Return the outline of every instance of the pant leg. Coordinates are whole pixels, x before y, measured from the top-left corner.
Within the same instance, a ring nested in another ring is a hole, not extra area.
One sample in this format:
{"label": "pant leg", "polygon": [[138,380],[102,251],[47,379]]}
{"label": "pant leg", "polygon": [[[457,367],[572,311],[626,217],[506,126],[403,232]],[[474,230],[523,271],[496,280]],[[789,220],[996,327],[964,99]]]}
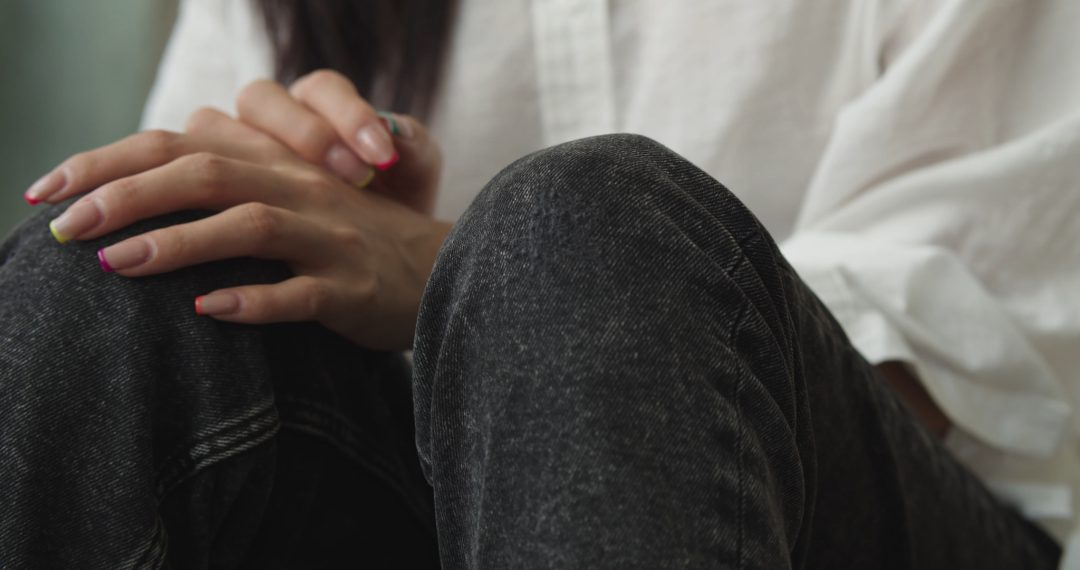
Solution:
{"label": "pant leg", "polygon": [[418,446],[425,474],[433,486],[441,554],[445,568],[1053,568],[1060,551],[1050,539],[998,502],[923,429],[867,362],[851,347],[837,324],[782,258],[770,237],[729,191],[680,157],[643,137],[621,135],[579,140],[531,155],[506,168],[481,193],[445,242],[422,302],[415,353],[414,391]]}
{"label": "pant leg", "polygon": [[[194,315],[194,296],[230,285],[281,280],[288,274],[282,265],[249,259],[208,264],[160,276],[136,279],[101,272],[95,260],[95,249],[158,226],[193,220],[200,214],[190,213],[150,221],[91,243],[56,244],[46,225],[61,209],[52,208],[27,221],[0,246],[0,494],[0,568],[282,568],[397,567],[399,561],[416,568],[437,566],[430,493],[415,458],[408,367],[400,354],[365,352],[313,323],[253,327],[226,323]],[[412,537],[408,550],[394,547],[400,536]]]}

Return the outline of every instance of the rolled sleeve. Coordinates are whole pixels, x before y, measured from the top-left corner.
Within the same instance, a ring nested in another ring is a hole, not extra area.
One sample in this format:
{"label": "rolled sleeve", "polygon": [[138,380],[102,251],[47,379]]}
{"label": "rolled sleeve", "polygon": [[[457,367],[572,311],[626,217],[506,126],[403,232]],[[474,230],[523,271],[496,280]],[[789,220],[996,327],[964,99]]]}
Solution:
{"label": "rolled sleeve", "polygon": [[800,275],[828,306],[860,353],[874,364],[898,359],[912,366],[930,394],[950,419],[975,437],[1002,450],[1038,457],[1051,456],[1070,432],[1071,408],[1054,372],[1000,306],[955,256],[940,248],[884,243],[855,234],[805,233],[794,236],[783,245],[784,252]]}

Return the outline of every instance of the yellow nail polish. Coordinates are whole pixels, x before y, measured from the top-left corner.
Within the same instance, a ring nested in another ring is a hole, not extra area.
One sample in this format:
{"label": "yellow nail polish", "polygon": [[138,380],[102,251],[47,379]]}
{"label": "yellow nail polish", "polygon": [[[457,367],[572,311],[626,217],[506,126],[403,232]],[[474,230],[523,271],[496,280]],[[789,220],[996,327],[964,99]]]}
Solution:
{"label": "yellow nail polish", "polygon": [[363,189],[367,187],[373,180],[377,171],[373,167],[364,179],[354,184],[357,189]]}
{"label": "yellow nail polish", "polygon": [[70,239],[69,237],[65,236],[58,231],[55,225],[55,220],[49,223],[50,231],[54,238],[61,244],[67,243]]}

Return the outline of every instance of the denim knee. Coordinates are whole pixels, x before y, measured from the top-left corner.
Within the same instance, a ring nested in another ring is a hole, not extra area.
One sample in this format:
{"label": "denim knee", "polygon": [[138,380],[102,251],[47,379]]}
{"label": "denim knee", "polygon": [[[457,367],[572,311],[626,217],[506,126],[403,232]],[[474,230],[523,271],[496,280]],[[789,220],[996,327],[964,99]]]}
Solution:
{"label": "denim knee", "polygon": [[[675,342],[671,339],[653,339],[660,321],[693,321],[693,326],[671,325],[683,342],[676,350],[687,350],[700,343],[700,335],[728,338],[750,306],[775,314],[768,298],[777,280],[763,276],[774,260],[771,241],[753,216],[723,185],[658,143],[642,136],[619,134],[582,139],[543,150],[516,161],[493,178],[456,225],[443,248],[422,303],[417,340],[417,376],[422,401],[426,396],[424,382],[440,350],[459,341],[452,338],[457,321],[466,321],[473,332],[496,331],[519,339],[526,351],[530,342],[555,342],[548,350],[572,349],[575,334],[580,345],[596,335],[601,343],[622,343],[611,349],[631,354],[649,351],[648,342]],[[631,329],[642,329],[638,337],[620,334]],[[641,324],[657,322],[651,331]],[[625,329],[616,334],[604,326]],[[566,334],[566,344],[556,334]]]}
{"label": "denim knee", "polygon": [[[474,238],[489,244],[503,242],[502,254],[516,249],[511,257],[521,263],[532,264],[546,260],[572,265],[574,256],[590,253],[576,244],[603,246],[607,252],[635,256],[661,254],[660,248],[647,247],[657,234],[680,234],[688,250],[697,249],[725,271],[734,271],[739,264],[749,260],[754,268],[765,271],[776,263],[779,255],[770,237],[755,217],[730,190],[680,156],[652,139],[634,134],[612,134],[576,140],[533,153],[509,165],[493,178],[459,221],[449,241],[458,242]],[[602,240],[616,240],[637,246],[620,248]],[[524,255],[523,244],[531,255]]]}

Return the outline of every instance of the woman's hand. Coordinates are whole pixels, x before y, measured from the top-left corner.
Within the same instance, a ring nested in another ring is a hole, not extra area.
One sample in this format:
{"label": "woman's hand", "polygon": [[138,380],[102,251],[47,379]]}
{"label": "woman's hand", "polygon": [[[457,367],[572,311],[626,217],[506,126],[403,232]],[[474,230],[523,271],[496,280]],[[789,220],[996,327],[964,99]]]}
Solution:
{"label": "woman's hand", "polygon": [[[51,225],[59,241],[95,239],[141,219],[185,209],[213,209],[221,212],[193,223],[164,228],[138,236],[98,251],[103,268],[131,277],[161,273],[207,261],[244,256],[285,260],[297,276],[279,284],[239,287],[209,293],[195,301],[198,312],[224,320],[247,323],[316,320],[361,345],[379,349],[402,349],[411,346],[418,304],[437,250],[450,227],[428,216],[437,183],[439,153],[423,128],[409,117],[394,117],[401,130],[395,144],[402,160],[392,174],[375,176],[376,192],[355,189],[348,181],[365,162],[343,163],[336,148],[345,138],[316,136],[321,117],[302,101],[322,101],[327,95],[306,90],[303,79],[293,90],[301,100],[290,97],[255,104],[259,97],[277,97],[271,84],[255,84],[244,91],[242,115],[271,135],[210,109],[201,110],[192,117],[184,134],[155,131],[135,135],[112,145],[71,157],[37,185],[35,198],[53,203],[90,190]],[[335,113],[334,132],[370,121],[372,116],[362,113]],[[353,137],[346,147],[366,160],[375,160],[363,137]],[[336,175],[325,169],[315,150],[321,147]],[[362,101],[354,92],[350,106]],[[307,130],[292,130],[307,121]]]}
{"label": "woman's hand", "polygon": [[[379,113],[359,95],[350,81],[339,73],[320,69],[297,80],[287,91],[278,83],[267,80],[256,81],[243,88],[237,99],[238,118],[244,123],[270,135],[312,164],[324,166],[353,185],[364,186],[369,182],[371,188],[421,212],[430,213],[433,208],[442,164],[441,150],[417,121],[407,116]],[[371,179],[376,170],[381,171]]]}

